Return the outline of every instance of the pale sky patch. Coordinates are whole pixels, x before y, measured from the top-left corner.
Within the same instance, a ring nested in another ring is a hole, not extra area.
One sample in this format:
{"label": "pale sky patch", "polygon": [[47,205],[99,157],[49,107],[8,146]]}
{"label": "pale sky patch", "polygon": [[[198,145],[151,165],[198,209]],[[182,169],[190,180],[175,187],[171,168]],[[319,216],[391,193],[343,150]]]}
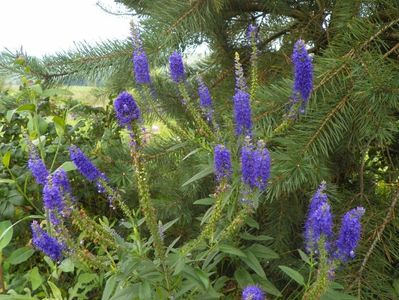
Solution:
{"label": "pale sky patch", "polygon": [[[58,52],[74,48],[74,42],[81,42],[85,41],[91,44],[109,39],[126,39],[129,35],[129,22],[132,16],[117,16],[109,14],[100,9],[96,4],[97,0],[0,0],[0,52],[5,48],[13,51],[19,49],[23,46],[28,55],[41,56]],[[102,0],[101,3],[106,6],[111,8],[116,8],[116,4],[111,0]]]}

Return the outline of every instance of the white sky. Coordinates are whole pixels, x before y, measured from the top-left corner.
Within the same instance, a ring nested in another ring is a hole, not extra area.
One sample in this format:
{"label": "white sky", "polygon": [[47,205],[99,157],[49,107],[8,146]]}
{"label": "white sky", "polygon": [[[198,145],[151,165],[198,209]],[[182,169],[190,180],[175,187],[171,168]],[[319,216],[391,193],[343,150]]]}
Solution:
{"label": "white sky", "polygon": [[[129,36],[129,26],[130,16],[117,16],[108,14],[99,8],[96,4],[97,0],[0,0],[0,52],[6,47],[11,50],[17,50],[22,46],[28,55],[41,56],[45,54],[52,54],[58,51],[70,49],[74,49],[74,42],[79,42],[86,41],[90,43],[108,39],[123,39]],[[108,8],[117,8],[112,0],[101,0],[101,3]]]}

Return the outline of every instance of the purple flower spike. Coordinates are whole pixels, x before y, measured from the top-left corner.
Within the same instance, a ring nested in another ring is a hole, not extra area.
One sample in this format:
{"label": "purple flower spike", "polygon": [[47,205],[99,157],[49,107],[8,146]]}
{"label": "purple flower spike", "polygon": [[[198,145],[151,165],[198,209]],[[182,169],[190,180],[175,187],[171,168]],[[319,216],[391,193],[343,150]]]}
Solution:
{"label": "purple flower spike", "polygon": [[179,53],[175,51],[172,54],[169,58],[170,72],[171,77],[174,82],[178,83],[182,82],[185,78],[185,74],[183,62],[182,57]]}
{"label": "purple flower spike", "polygon": [[95,181],[99,179],[100,178],[104,178],[104,176],[93,164],[84,154],[77,146],[72,145],[69,149],[70,155],[70,157],[81,174],[86,177],[89,181]]}
{"label": "purple flower spike", "polygon": [[52,237],[40,227],[37,221],[33,221],[31,224],[32,236],[32,243],[37,249],[41,251],[55,261],[59,261],[62,257],[62,252],[66,246],[59,242],[56,238]]}
{"label": "purple flower spike", "polygon": [[34,149],[32,149],[30,155],[30,157],[28,161],[28,166],[32,173],[37,183],[41,185],[45,185],[47,181],[47,178],[49,174],[44,163],[40,158]]}
{"label": "purple flower spike", "polygon": [[207,108],[211,108],[212,106],[212,99],[208,88],[205,84],[201,78],[199,78],[198,81],[199,85],[198,89],[198,93],[200,101],[200,106],[205,109]]}
{"label": "purple flower spike", "polygon": [[133,58],[134,70],[136,82],[138,84],[150,84],[151,80],[150,79],[149,65],[147,57],[145,52],[137,50],[133,52]]}
{"label": "purple flower spike", "polygon": [[336,244],[336,250],[335,257],[343,262],[345,262],[355,257],[355,250],[357,247],[361,234],[361,224],[360,219],[364,214],[366,210],[362,207],[358,207],[349,211],[343,216],[340,230]]}
{"label": "purple flower spike", "polygon": [[241,163],[242,181],[245,185],[246,184],[252,189],[254,188],[256,183],[255,172],[255,159],[254,155],[255,151],[251,145],[246,145],[242,147],[241,152]]}
{"label": "purple flower spike", "polygon": [[292,61],[294,65],[294,93],[300,93],[301,96],[305,104],[307,102],[310,96],[311,92],[313,88],[313,71],[312,58],[307,52],[304,41],[300,39],[295,43],[293,52],[292,57]]}
{"label": "purple flower spike", "polygon": [[330,250],[330,244],[329,240],[333,234],[332,227],[333,229],[333,223],[330,205],[328,204],[328,200],[327,196],[324,191],[327,185],[323,182],[319,187],[315,194],[313,196],[309,208],[307,219],[305,223],[305,248],[308,253],[318,253],[318,244],[322,236],[325,238],[325,244],[326,250]]}
{"label": "purple flower spike", "polygon": [[256,150],[255,155],[255,164],[256,168],[255,171],[256,185],[261,191],[265,190],[270,176],[271,170],[271,160],[269,152],[263,145],[259,150]]}
{"label": "purple flower spike", "polygon": [[114,103],[114,107],[116,115],[116,116],[121,127],[127,127],[131,126],[132,121],[140,118],[140,110],[135,101],[132,95],[127,92],[121,92],[116,99]]}
{"label": "purple flower spike", "polygon": [[252,136],[252,122],[251,115],[250,96],[247,92],[240,90],[236,90],[236,93],[233,98],[234,104],[235,131],[236,135],[247,135]]}
{"label": "purple flower spike", "polygon": [[259,29],[256,25],[252,24],[250,24],[247,29],[246,35],[249,42],[253,42],[252,41],[253,38],[255,42],[256,43],[258,39],[258,33]]}
{"label": "purple flower spike", "polygon": [[245,288],[242,293],[242,300],[265,300],[266,298],[265,294],[262,289],[255,285],[250,285]]}
{"label": "purple flower spike", "polygon": [[62,211],[63,207],[62,194],[60,190],[59,186],[55,185],[51,177],[46,184],[43,189],[43,201],[45,208],[49,210],[53,210]]}
{"label": "purple flower spike", "polygon": [[305,227],[305,235],[306,251],[309,253],[318,253],[318,244],[323,235],[325,239],[325,247],[327,251],[329,248],[329,240],[333,234],[333,223],[330,205],[326,202],[321,204],[317,209],[309,214]]}
{"label": "purple flower spike", "polygon": [[214,165],[216,177],[216,180],[219,182],[223,180],[221,179],[225,179],[229,180],[231,178],[232,172],[231,158],[230,151],[222,145],[218,145],[215,147],[214,154]]}

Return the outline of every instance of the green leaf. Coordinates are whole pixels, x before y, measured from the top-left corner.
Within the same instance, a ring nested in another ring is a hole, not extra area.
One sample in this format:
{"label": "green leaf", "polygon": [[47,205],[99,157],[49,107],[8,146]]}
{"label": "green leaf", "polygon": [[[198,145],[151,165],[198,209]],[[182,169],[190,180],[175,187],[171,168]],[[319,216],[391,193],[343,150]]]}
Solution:
{"label": "green leaf", "polygon": [[9,166],[10,161],[11,157],[11,153],[10,150],[6,152],[2,158],[2,162],[5,167],[8,168]]}
{"label": "green leaf", "polygon": [[251,285],[254,284],[254,281],[248,271],[241,267],[240,267],[235,271],[234,275],[234,279],[235,278],[240,288],[243,288],[247,286],[247,285]]}
{"label": "green leaf", "polygon": [[67,258],[68,259],[63,260],[60,265],[59,268],[62,272],[73,272],[74,270],[74,264],[71,259]]}
{"label": "green leaf", "polygon": [[197,200],[192,204],[199,205],[213,205],[215,202],[216,201],[212,198],[205,198]]}
{"label": "green leaf", "polygon": [[305,285],[304,277],[297,271],[291,268],[286,266],[280,265],[279,268],[292,279],[298,283],[299,284],[303,286]]}
{"label": "green leaf", "polygon": [[36,290],[39,286],[40,287],[43,282],[43,279],[39,272],[38,267],[34,267],[33,269],[29,271],[28,275],[32,286],[32,291]]}
{"label": "green leaf", "polygon": [[306,264],[311,265],[310,259],[309,259],[308,255],[301,250],[302,249],[298,249],[299,254],[301,258]]}
{"label": "green leaf", "polygon": [[243,252],[247,255],[247,258],[246,259],[242,259],[242,261],[246,264],[261,277],[266,279],[266,275],[259,261],[253,253],[247,249]]}
{"label": "green leaf", "polygon": [[245,221],[247,225],[248,225],[253,228],[259,229],[259,223],[257,221],[250,217],[247,217]]}
{"label": "green leaf", "polygon": [[114,292],[116,285],[116,278],[115,276],[111,276],[107,281],[104,289],[103,292],[101,300],[109,300]]}
{"label": "green leaf", "polygon": [[16,112],[21,112],[26,111],[35,112],[36,108],[36,106],[32,103],[28,103],[26,104],[25,104],[21,106],[16,109]]}
{"label": "green leaf", "polygon": [[221,252],[237,256],[244,258],[248,257],[247,256],[243,251],[238,248],[235,247],[231,245],[225,244],[220,244],[219,247],[218,247]]}
{"label": "green leaf", "polygon": [[151,289],[150,285],[148,281],[143,281],[139,287],[139,299],[150,299],[154,298],[152,296]]}
{"label": "green leaf", "polygon": [[250,251],[258,258],[268,259],[278,259],[279,257],[279,255],[274,251],[268,247],[265,246],[260,244],[253,244],[247,249]]}
{"label": "green leaf", "polygon": [[8,257],[6,261],[11,264],[14,265],[16,265],[24,262],[30,258],[33,254],[35,252],[32,248],[26,247],[22,247],[12,252],[10,256]]}
{"label": "green leaf", "polygon": [[245,240],[258,241],[266,241],[273,240],[273,238],[269,236],[265,235],[261,235],[255,236],[246,232],[245,232],[241,234],[241,238]]}
{"label": "green leaf", "polygon": [[58,116],[53,116],[53,118],[52,119],[55,125],[56,132],[59,137],[63,136],[65,131],[65,120],[62,118]]}
{"label": "green leaf", "polygon": [[74,163],[70,161],[67,161],[62,164],[62,165],[57,168],[57,170],[62,168],[66,172],[72,171],[77,169],[76,168],[76,167]]}
{"label": "green leaf", "polygon": [[210,165],[205,168],[184,183],[183,182],[182,187],[186,186],[187,185],[203,178],[213,173],[214,171],[213,165]]}
{"label": "green leaf", "polygon": [[336,291],[330,288],[331,289],[328,289],[326,293],[320,297],[320,300],[337,300],[335,299],[344,300],[358,300],[359,298],[353,296],[339,291]]}
{"label": "green leaf", "polygon": [[255,275],[254,278],[255,282],[257,282],[262,288],[264,290],[269,294],[279,297],[282,297],[282,295],[280,291],[276,288],[276,286],[267,279],[259,277],[260,276]]}
{"label": "green leaf", "polygon": [[9,244],[12,238],[13,234],[13,230],[12,223],[8,220],[6,221],[4,221],[0,222],[0,252]]}
{"label": "green leaf", "polygon": [[6,114],[6,119],[8,123],[11,122],[12,118],[15,113],[16,110],[15,109],[13,110],[8,110]]}
{"label": "green leaf", "polygon": [[62,297],[61,291],[59,289],[55,284],[50,281],[47,282],[51,289],[53,296],[56,300],[63,300]]}

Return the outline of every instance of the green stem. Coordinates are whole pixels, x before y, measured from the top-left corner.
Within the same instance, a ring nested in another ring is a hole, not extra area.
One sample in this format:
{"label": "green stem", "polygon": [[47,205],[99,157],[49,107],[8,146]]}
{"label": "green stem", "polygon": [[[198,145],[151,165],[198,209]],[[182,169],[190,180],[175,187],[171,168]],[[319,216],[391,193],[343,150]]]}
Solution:
{"label": "green stem", "polygon": [[195,122],[199,128],[198,128],[201,133],[202,133],[207,137],[213,140],[216,140],[214,133],[202,117],[200,113],[196,110],[191,102],[190,96],[189,96],[183,81],[182,82],[178,84],[179,92],[180,90],[181,95],[186,102],[186,105],[189,112],[192,116]]}
{"label": "green stem", "polygon": [[165,263],[166,255],[165,248],[159,230],[155,209],[150,198],[150,192],[147,174],[143,158],[140,151],[136,151],[142,147],[141,132],[137,124],[133,124],[132,131],[134,136],[132,142],[136,144],[131,146],[131,154],[135,167],[135,171],[138,188],[140,205],[145,218],[147,227],[149,230],[153,239],[153,243],[156,255],[159,259],[162,267],[167,290],[170,291],[170,287],[169,272]]}
{"label": "green stem", "polygon": [[56,159],[58,155],[61,144],[61,139],[59,136],[59,140],[55,154],[50,167],[50,173],[52,172]]}

